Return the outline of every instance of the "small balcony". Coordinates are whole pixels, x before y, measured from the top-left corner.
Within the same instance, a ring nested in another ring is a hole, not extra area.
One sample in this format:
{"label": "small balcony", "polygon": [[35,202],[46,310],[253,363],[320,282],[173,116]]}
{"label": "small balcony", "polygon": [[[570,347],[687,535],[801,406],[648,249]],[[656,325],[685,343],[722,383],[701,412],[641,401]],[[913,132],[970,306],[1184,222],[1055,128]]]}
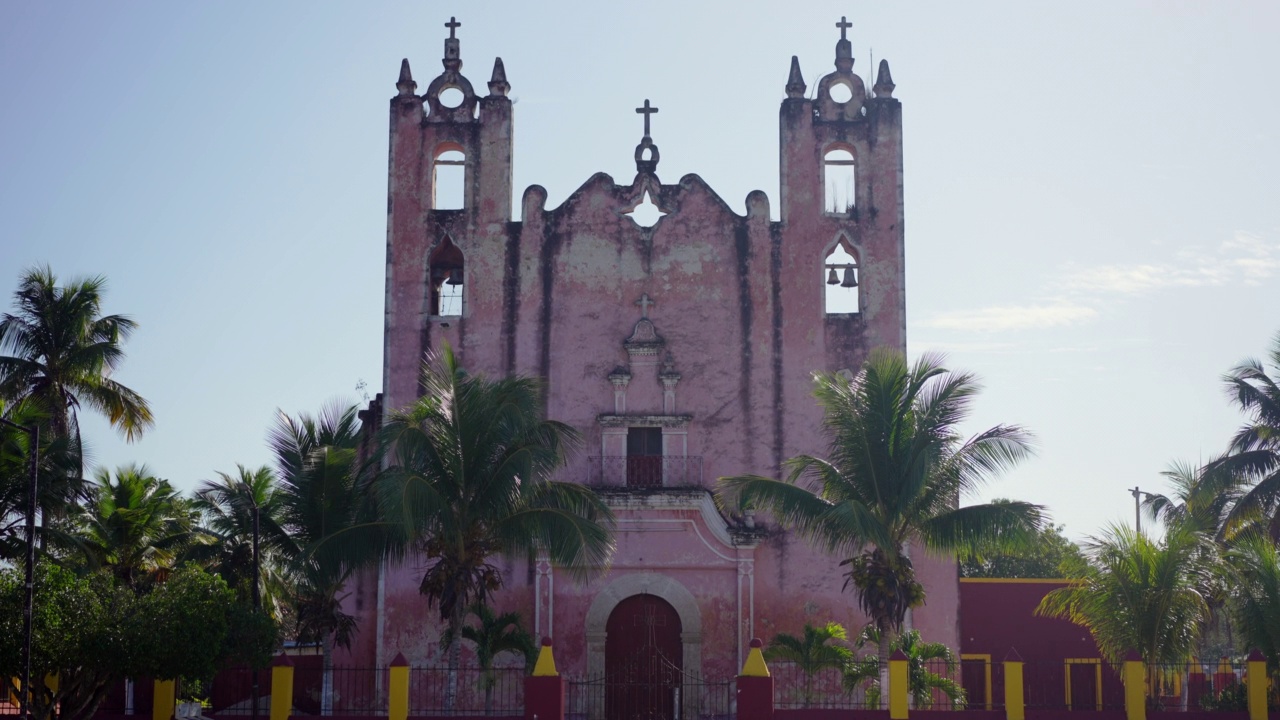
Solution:
{"label": "small balcony", "polygon": [[676,488],[703,488],[701,456],[632,455],[628,456],[593,456],[588,458],[588,471],[586,484],[597,487],[639,489]]}

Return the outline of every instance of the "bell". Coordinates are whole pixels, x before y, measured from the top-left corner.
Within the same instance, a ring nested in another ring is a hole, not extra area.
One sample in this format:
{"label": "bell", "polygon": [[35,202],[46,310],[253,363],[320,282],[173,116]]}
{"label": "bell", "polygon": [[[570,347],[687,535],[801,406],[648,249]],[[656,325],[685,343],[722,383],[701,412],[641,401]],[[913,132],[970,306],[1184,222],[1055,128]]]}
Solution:
{"label": "bell", "polygon": [[[845,268],[843,281],[840,283],[841,287],[850,288],[859,286],[855,276],[854,267],[850,266]],[[834,270],[831,271],[834,277]]]}
{"label": "bell", "polygon": [[450,272],[448,279],[446,282],[448,285],[455,286],[463,284],[463,270],[460,268],[453,268]]}
{"label": "bell", "polygon": [[830,267],[829,274],[826,282],[830,285],[835,285],[840,282],[835,267]]}

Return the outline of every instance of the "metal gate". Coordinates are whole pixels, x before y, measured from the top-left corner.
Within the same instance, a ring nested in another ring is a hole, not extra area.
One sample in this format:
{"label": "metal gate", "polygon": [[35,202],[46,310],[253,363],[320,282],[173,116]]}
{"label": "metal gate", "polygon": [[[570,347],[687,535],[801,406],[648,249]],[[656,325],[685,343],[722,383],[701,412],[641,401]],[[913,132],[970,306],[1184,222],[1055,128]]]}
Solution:
{"label": "metal gate", "polygon": [[732,680],[712,681],[670,668],[670,672],[639,678],[618,674],[569,679],[566,720],[731,720],[734,716],[734,684]]}

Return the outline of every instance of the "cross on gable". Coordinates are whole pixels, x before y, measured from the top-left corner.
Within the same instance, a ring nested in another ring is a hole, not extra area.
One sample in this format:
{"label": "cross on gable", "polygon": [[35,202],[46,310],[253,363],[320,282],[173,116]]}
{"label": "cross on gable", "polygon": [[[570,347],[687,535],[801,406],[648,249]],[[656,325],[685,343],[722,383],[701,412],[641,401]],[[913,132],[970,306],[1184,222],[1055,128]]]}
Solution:
{"label": "cross on gable", "polygon": [[648,308],[656,304],[656,301],[651,300],[647,293],[644,293],[641,298],[634,303],[642,307],[642,318],[647,318]]}
{"label": "cross on gable", "polygon": [[846,30],[853,25],[847,21],[845,16],[842,16],[840,22],[836,23],[836,27],[840,29],[841,35],[841,40],[846,40]]}
{"label": "cross on gable", "polygon": [[450,21],[444,25],[450,30],[450,39],[455,39],[455,29],[461,26],[460,22],[456,21],[456,17],[451,16]]}
{"label": "cross on gable", "polygon": [[644,136],[650,136],[650,115],[660,111],[655,107],[651,107],[649,99],[645,99],[643,107],[639,108],[636,108],[636,113],[644,115]]}

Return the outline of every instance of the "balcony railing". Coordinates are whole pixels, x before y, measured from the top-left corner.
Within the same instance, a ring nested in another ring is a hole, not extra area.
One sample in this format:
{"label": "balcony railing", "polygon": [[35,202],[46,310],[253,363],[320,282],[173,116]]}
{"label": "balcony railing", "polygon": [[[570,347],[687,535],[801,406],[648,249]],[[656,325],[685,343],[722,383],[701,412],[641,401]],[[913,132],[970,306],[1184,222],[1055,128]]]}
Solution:
{"label": "balcony railing", "polygon": [[702,487],[702,456],[669,456],[633,455],[629,456],[595,456],[588,458],[588,485],[606,487],[651,488],[671,487],[676,488]]}

